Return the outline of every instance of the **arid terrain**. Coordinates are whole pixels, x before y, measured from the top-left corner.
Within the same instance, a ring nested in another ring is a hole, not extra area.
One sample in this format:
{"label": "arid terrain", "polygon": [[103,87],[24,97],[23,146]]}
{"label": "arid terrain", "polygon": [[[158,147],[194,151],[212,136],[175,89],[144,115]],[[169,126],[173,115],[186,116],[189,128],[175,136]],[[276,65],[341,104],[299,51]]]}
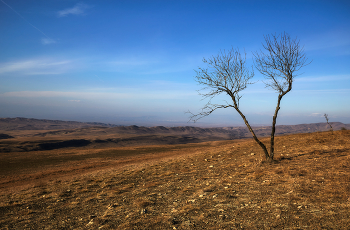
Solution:
{"label": "arid terrain", "polygon": [[[276,162],[264,163],[262,150],[249,136],[245,136],[244,128],[211,128],[205,129],[190,127],[119,127],[110,125],[74,123],[71,129],[68,124],[56,122],[56,128],[51,127],[53,121],[39,120],[31,121],[19,117],[20,122],[0,119],[0,229],[350,229],[350,132],[347,125],[340,123],[332,123],[334,129],[343,129],[332,133],[324,123],[284,127],[278,127],[280,136],[276,137]],[[260,127],[262,138],[264,132],[268,133],[268,127]],[[261,139],[268,145],[268,138]]]}

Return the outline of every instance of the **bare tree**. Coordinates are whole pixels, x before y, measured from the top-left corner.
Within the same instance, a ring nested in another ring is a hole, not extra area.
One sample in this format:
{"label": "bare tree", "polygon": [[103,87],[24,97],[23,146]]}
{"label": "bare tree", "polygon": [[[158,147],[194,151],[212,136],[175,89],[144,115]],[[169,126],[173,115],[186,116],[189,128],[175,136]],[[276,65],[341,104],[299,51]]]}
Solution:
{"label": "bare tree", "polygon": [[[220,51],[219,54],[208,59],[203,58],[203,62],[207,64],[209,68],[199,68],[199,69],[195,78],[198,83],[205,86],[202,90],[210,90],[205,93],[199,93],[205,98],[209,98],[208,103],[202,108],[202,112],[198,114],[192,114],[190,118],[191,120],[196,121],[201,118],[209,115],[216,110],[222,108],[227,108],[232,107],[237,111],[244,121],[247,127],[252,134],[254,139],[261,147],[264,151],[267,159],[269,156],[266,146],[258,139],[248,121],[239,108],[239,102],[242,96],[240,94],[249,84],[253,83],[249,81],[254,77],[254,71],[246,66],[246,55],[243,57],[238,49],[232,49],[227,52],[225,51]],[[212,104],[211,100],[222,93],[228,95],[231,99],[231,103],[226,102],[226,104]]]}
{"label": "bare tree", "polygon": [[328,114],[324,114],[325,120],[326,118],[327,123],[330,127],[330,129],[333,135],[333,129],[330,123],[329,122]]}
{"label": "bare tree", "polygon": [[262,51],[254,53],[255,59],[255,66],[261,74],[263,74],[268,81],[264,82],[267,87],[275,90],[278,94],[277,104],[273,118],[270,145],[270,152],[269,157],[272,161],[274,157],[274,143],[275,129],[278,113],[280,109],[280,104],[283,97],[292,90],[292,85],[297,74],[295,73],[300,70],[304,66],[308,65],[307,59],[303,49],[299,44],[300,41],[297,38],[291,39],[289,34],[285,33],[278,35],[271,35],[264,36],[265,40],[265,44],[263,44],[263,48],[265,49],[266,53]]}
{"label": "bare tree", "polygon": [[[222,108],[227,108],[232,107],[237,111],[244,121],[247,127],[253,136],[254,140],[260,145],[264,152],[266,159],[272,161],[274,157],[274,142],[275,128],[278,112],[280,108],[280,104],[282,97],[291,91],[296,71],[306,65],[307,60],[303,51],[303,47],[299,47],[299,40],[292,40],[288,34],[284,33],[280,35],[265,36],[265,44],[263,46],[267,53],[261,51],[254,53],[256,67],[267,79],[266,86],[271,88],[279,93],[276,109],[273,117],[271,139],[270,154],[265,145],[258,139],[248,121],[239,108],[239,102],[241,98],[241,92],[246,89],[254,75],[254,71],[246,66],[246,54],[243,58],[239,50],[232,49],[227,52],[221,50],[219,54],[208,59],[203,58],[203,62],[207,64],[208,68],[199,68],[195,78],[198,83],[205,86],[202,90],[210,90],[205,93],[200,93],[204,99],[209,98],[208,103],[204,106],[199,114],[192,114],[191,120],[196,121],[201,118],[209,115],[216,110]],[[221,94],[227,94],[232,101],[224,104],[215,104],[211,103],[212,99]]]}

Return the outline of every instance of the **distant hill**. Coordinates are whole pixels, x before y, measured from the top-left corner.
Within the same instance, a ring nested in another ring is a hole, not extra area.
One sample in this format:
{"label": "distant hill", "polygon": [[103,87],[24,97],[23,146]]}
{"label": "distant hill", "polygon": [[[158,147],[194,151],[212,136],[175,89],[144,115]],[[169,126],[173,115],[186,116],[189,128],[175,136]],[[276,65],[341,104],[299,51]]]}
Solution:
{"label": "distant hill", "polygon": [[118,125],[109,124],[94,122],[85,122],[69,121],[53,120],[39,119],[27,118],[17,117],[15,118],[0,118],[0,130],[4,130],[8,131],[15,130],[46,130],[67,129],[84,128],[96,126],[109,127],[114,127]]}
{"label": "distant hill", "polygon": [[[251,137],[249,130],[245,127],[229,127],[203,128],[188,126],[170,127],[158,126],[152,127],[134,126],[123,126],[94,122],[84,122],[70,121],[52,120],[25,118],[18,117],[16,118],[0,118],[0,130],[4,131],[25,130],[52,130],[48,132],[42,132],[38,135],[42,136],[60,134],[63,132],[68,133],[81,134],[92,132],[97,133],[105,133],[127,135],[180,135],[187,135],[197,137],[209,136],[207,137],[217,137],[213,139],[235,139]],[[308,133],[320,131],[325,131],[329,130],[329,125],[326,123],[314,123],[310,124],[288,125],[276,125],[276,135],[299,133]],[[271,131],[271,126],[260,126],[253,128],[257,136],[269,136]],[[344,124],[340,122],[330,122],[334,130],[339,130],[342,128],[350,129],[350,124]],[[96,127],[100,127],[102,129],[96,129]],[[104,128],[109,128],[108,131]]]}
{"label": "distant hill", "polygon": [[[21,118],[0,118],[0,152],[12,152],[27,151],[48,150],[73,147],[76,148],[104,148],[126,146],[159,145],[168,145],[194,143],[213,141],[252,138],[252,135],[246,127],[229,127],[203,128],[187,126],[172,127],[156,126],[152,127],[134,126],[119,126],[101,123],[88,123],[72,121],[48,120]],[[329,130],[329,125],[326,123],[315,123],[313,124],[287,125],[281,125],[276,127],[276,135],[282,135],[300,133],[309,133]],[[262,137],[270,136],[271,126],[261,127],[253,127],[257,136]],[[350,124],[345,124],[338,122],[332,122],[333,129],[338,130],[342,128],[350,129]]]}

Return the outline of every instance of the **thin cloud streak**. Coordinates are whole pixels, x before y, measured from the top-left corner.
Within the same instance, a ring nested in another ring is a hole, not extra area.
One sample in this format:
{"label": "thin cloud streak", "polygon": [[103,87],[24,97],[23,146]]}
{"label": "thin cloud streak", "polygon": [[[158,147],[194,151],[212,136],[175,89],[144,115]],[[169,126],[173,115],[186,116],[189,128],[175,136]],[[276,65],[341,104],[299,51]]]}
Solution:
{"label": "thin cloud streak", "polygon": [[311,77],[307,77],[297,78],[296,77],[295,82],[316,82],[333,81],[341,81],[346,80],[346,81],[350,80],[350,75],[329,75],[327,76]]}
{"label": "thin cloud streak", "polygon": [[47,43],[45,44],[43,41],[42,39],[42,43],[46,45],[46,44],[56,43],[55,42],[55,41],[48,36],[41,30],[35,26],[31,23],[15,10],[9,5],[2,0],[0,0],[2,2],[14,12],[19,16],[31,26],[42,34],[46,37],[46,41],[52,41],[49,43]]}
{"label": "thin cloud streak", "polygon": [[311,51],[324,50],[338,47],[342,47],[350,45],[350,31],[346,30],[342,30],[344,31],[328,31],[322,34],[318,34],[308,38],[305,42],[305,51]]}
{"label": "thin cloud streak", "polygon": [[153,92],[155,91],[149,92],[147,91],[141,92],[137,89],[132,90],[128,88],[128,92],[122,92],[123,90],[119,88],[118,92],[74,92],[52,91],[24,91],[8,92],[0,94],[0,96],[7,97],[22,97],[27,98],[50,97],[63,97],[93,99],[108,99],[112,100],[116,98],[125,99],[160,99],[162,100],[167,99],[186,98],[194,94],[193,92],[187,92],[189,91],[183,92],[174,90],[170,91],[159,91]]}
{"label": "thin cloud streak", "polygon": [[52,39],[46,38],[42,38],[41,41],[43,45],[46,45],[56,43],[56,41]]}
{"label": "thin cloud streak", "polygon": [[298,92],[306,94],[320,93],[324,94],[328,93],[332,94],[337,93],[335,94],[344,93],[350,93],[350,89],[326,89],[322,90],[294,90],[294,92]]}
{"label": "thin cloud streak", "polygon": [[65,9],[57,12],[59,18],[60,17],[65,17],[69,15],[81,15],[85,14],[85,10],[89,8],[89,6],[83,3],[77,3],[74,7]]}
{"label": "thin cloud streak", "polygon": [[0,64],[0,74],[9,73],[20,73],[24,75],[34,75],[39,74],[37,75],[46,74],[60,74],[65,72],[69,69],[73,69],[73,61],[69,60],[53,60],[35,59],[32,59],[28,60],[15,62],[11,62]]}

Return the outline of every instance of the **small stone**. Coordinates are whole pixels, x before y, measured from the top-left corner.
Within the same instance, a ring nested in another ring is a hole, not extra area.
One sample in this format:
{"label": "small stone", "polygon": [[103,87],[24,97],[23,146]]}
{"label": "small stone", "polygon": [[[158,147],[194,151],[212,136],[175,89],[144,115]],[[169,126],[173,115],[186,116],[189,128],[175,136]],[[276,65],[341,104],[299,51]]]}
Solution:
{"label": "small stone", "polygon": [[255,153],[251,153],[252,156],[256,154]]}
{"label": "small stone", "polygon": [[208,167],[212,168],[215,166],[211,165]]}
{"label": "small stone", "polygon": [[146,214],[147,213],[147,209],[141,209],[141,213],[140,211],[141,214]]}
{"label": "small stone", "polygon": [[[176,225],[180,223],[180,221],[175,218],[174,217],[171,221],[171,224]],[[175,229],[176,229],[176,228],[175,227]]]}
{"label": "small stone", "polygon": [[184,222],[184,225],[191,226],[192,224],[190,220],[188,220]]}
{"label": "small stone", "polygon": [[93,219],[91,220],[90,221],[87,225],[88,226],[93,224]]}

